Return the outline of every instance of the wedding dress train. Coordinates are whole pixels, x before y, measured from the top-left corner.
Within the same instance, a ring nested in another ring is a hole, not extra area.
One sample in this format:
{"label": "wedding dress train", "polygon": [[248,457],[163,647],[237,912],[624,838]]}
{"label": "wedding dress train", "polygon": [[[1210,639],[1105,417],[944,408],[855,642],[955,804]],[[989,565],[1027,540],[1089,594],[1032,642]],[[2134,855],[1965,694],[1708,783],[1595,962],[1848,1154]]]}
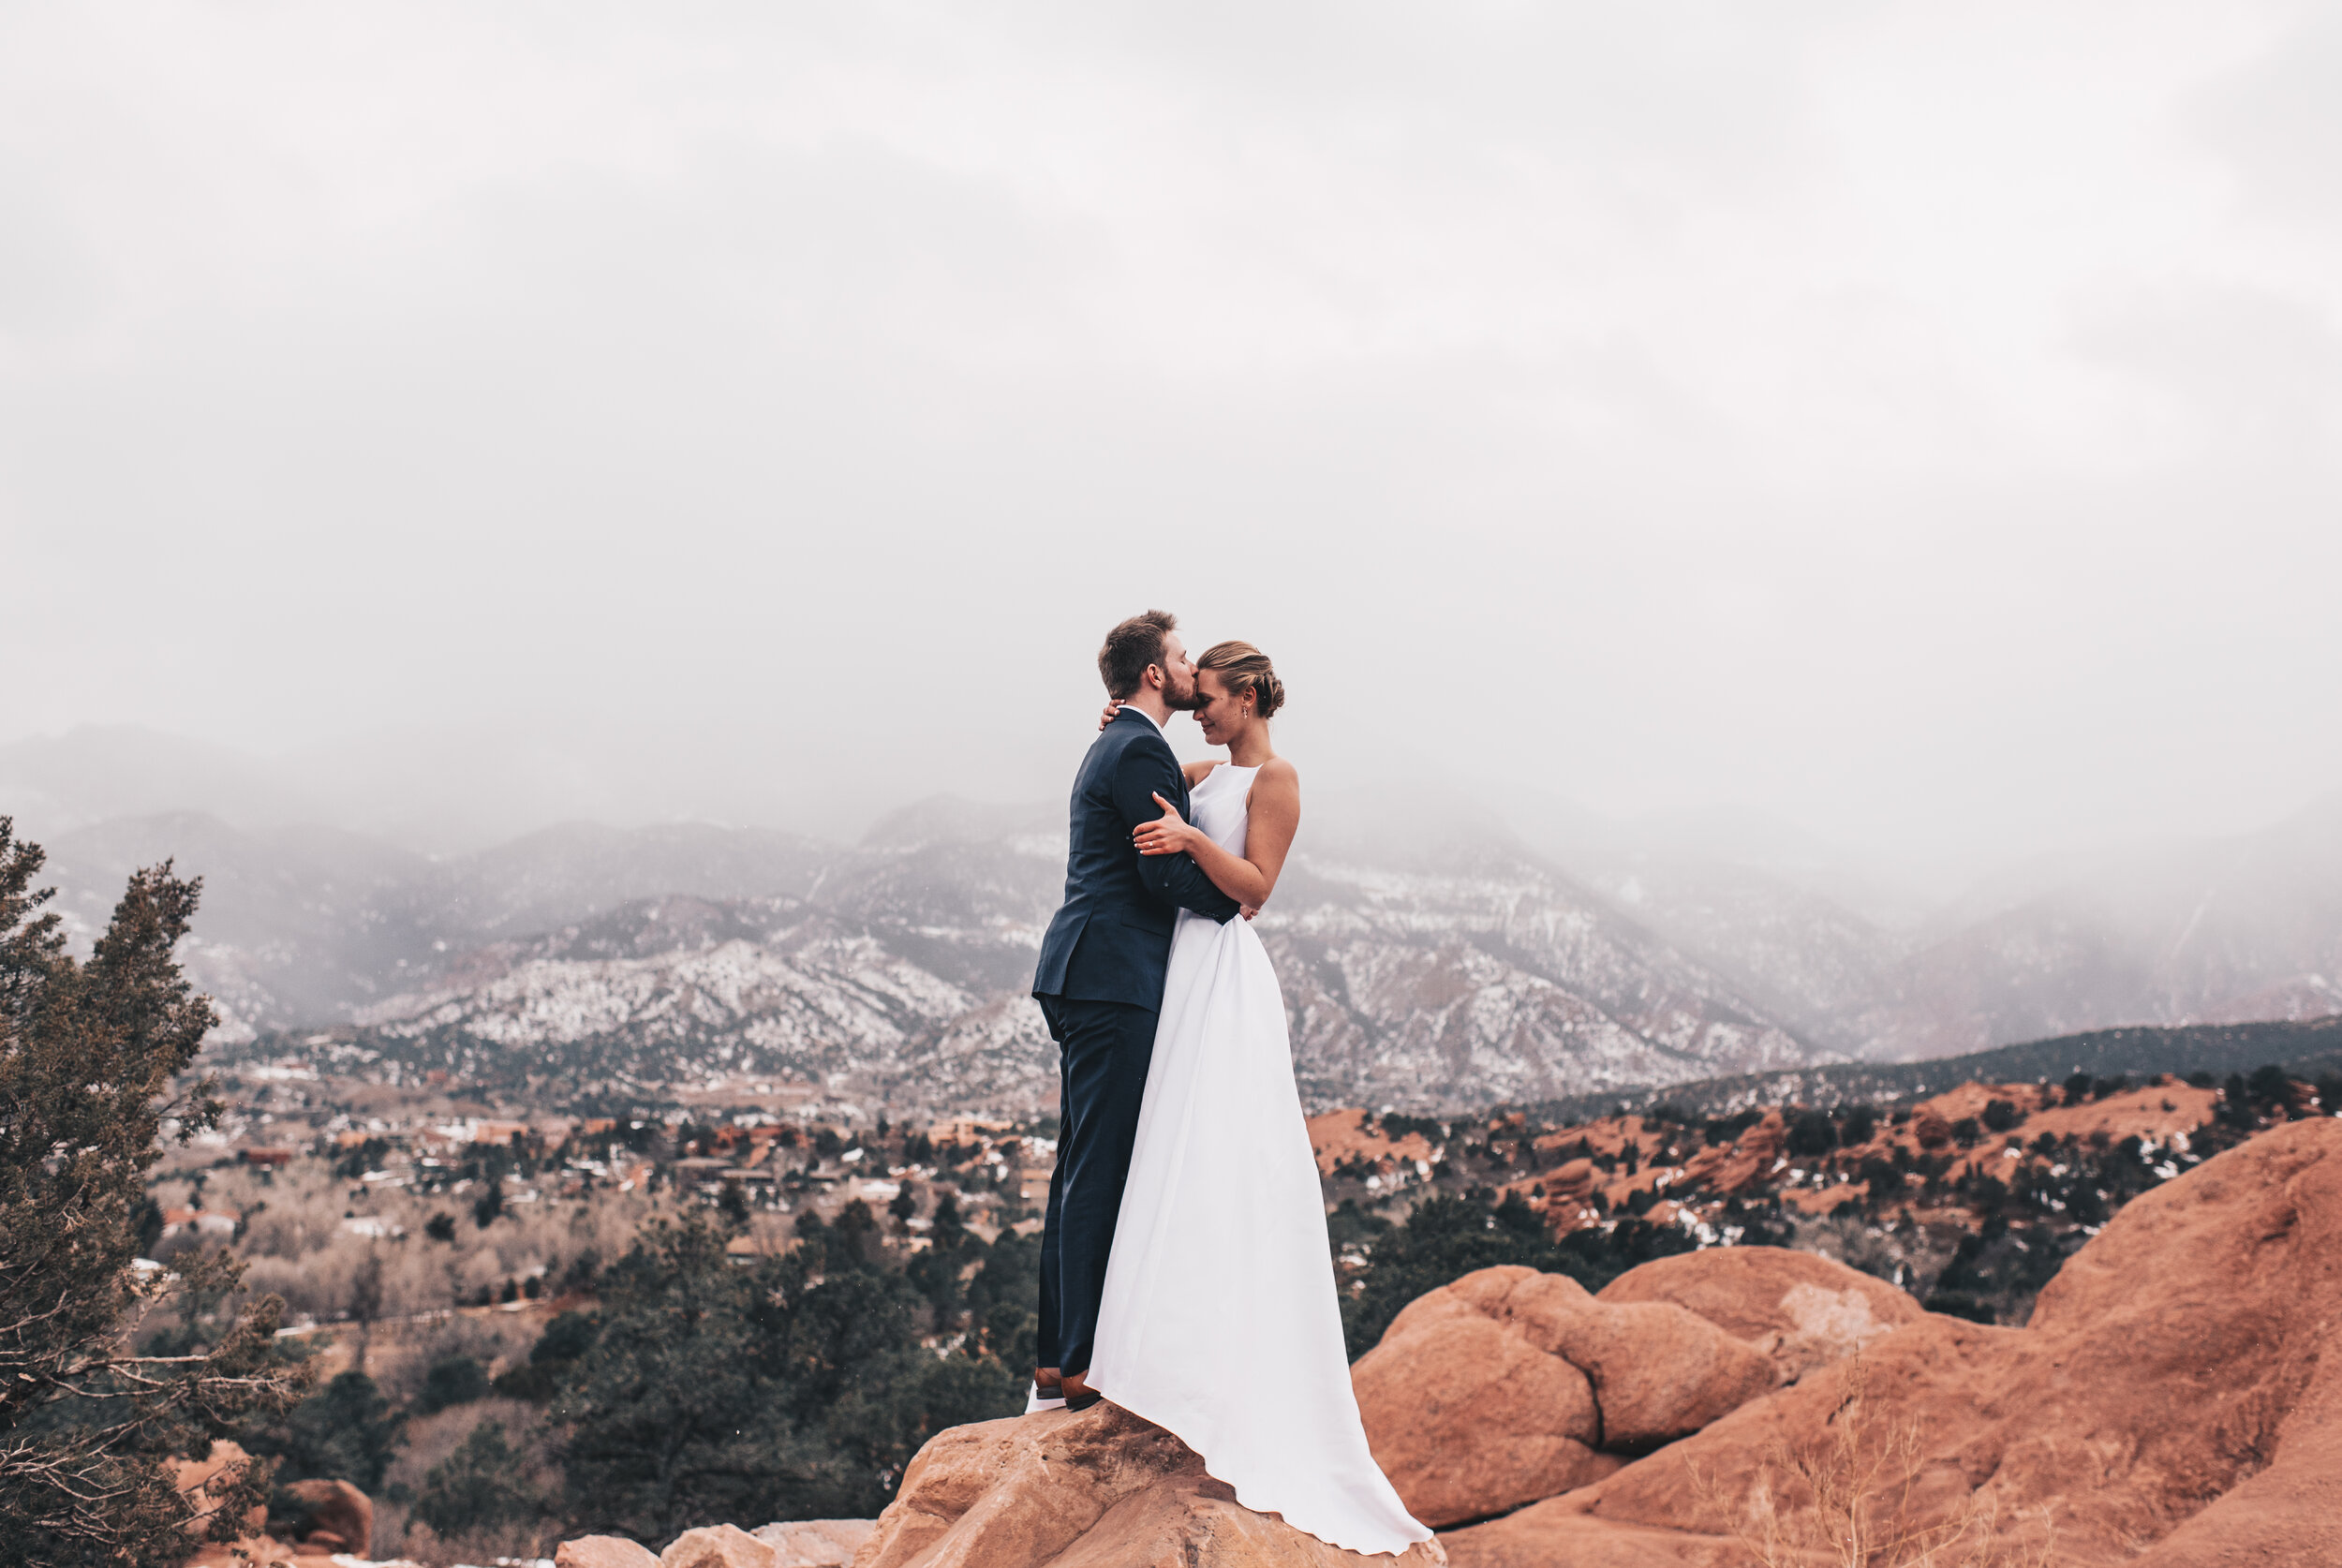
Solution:
{"label": "wedding dress train", "polygon": [[[1135,1144],[1106,1274],[1089,1384],[1119,1406],[1179,1436],[1245,1505],[1354,1552],[1394,1555],[1432,1533],[1411,1516],[1369,1451],[1350,1381],[1318,1175],[1294,1079],[1283,1003],[1271,962],[1250,923],[1234,918],[1223,925],[1183,910],[1178,917]],[[1243,854],[1253,769],[1222,764],[1191,795],[1193,824],[1235,853]]]}

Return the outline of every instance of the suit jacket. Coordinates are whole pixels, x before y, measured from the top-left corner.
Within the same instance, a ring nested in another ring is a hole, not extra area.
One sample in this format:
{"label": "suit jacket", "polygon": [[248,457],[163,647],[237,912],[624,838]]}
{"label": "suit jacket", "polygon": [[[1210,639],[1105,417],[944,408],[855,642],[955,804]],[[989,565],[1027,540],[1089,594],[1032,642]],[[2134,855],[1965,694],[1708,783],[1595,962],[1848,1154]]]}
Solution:
{"label": "suit jacket", "polygon": [[1131,841],[1134,829],[1163,815],[1152,795],[1159,792],[1187,815],[1188,791],[1176,756],[1148,716],[1126,708],[1103,731],[1084,759],[1073,790],[1065,898],[1044,937],[1034,995],[1125,1003],[1160,1011],[1177,909],[1183,907],[1224,924],[1239,907],[1211,882],[1189,855],[1140,856]]}

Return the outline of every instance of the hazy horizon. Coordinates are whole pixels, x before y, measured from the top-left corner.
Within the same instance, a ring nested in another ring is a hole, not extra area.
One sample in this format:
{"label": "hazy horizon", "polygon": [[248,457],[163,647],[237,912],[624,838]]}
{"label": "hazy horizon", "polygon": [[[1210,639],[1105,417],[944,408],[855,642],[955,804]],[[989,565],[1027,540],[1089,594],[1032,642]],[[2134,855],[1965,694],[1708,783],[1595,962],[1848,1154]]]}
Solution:
{"label": "hazy horizon", "polygon": [[2342,410],[2341,21],[2312,7],[1652,8],[1624,13],[1306,7],[1273,14],[1018,7],[586,14],[517,7],[298,10],[129,6],[0,19],[0,743],[128,724],[363,783],[419,838],[535,820],[704,818],[841,835],[925,795],[1059,799],[1101,697],[1090,658],[1106,624],[1143,606],[1178,611],[1192,644],[1241,635],[1275,656],[1294,697],[1279,740],[1322,791],[1424,791],[1630,820],[1672,814],[1775,821],[1898,875],[2264,826],[2342,787],[2337,411]]}
{"label": "hazy horizon", "polygon": [[[550,831],[586,823],[626,831],[677,825],[774,831],[844,847],[865,842],[892,821],[937,800],[1056,820],[1063,789],[1012,796],[958,781],[897,796],[816,799],[800,791],[788,806],[763,810],[742,798],[728,811],[659,809],[660,777],[586,777],[554,752],[507,753],[524,765],[485,782],[452,763],[449,750],[422,750],[390,758],[347,746],[269,757],[134,728],[82,727],[66,735],[0,743],[0,816],[15,815],[20,836],[39,840],[111,821],[189,810],[265,838],[311,827],[350,833],[436,860],[469,856]],[[2079,836],[2057,846],[1931,859],[1868,851],[1783,817],[1730,806],[1609,814],[1561,797],[1505,791],[1461,779],[1339,772],[1312,796],[1298,850],[1369,864],[1422,864],[1422,847],[1447,838],[1472,844],[1491,829],[1569,871],[1614,878],[1634,863],[1751,867],[1809,888],[1885,928],[1914,928],[1952,916],[1973,919],[2092,875],[2139,873],[2204,846],[2251,838],[2342,800],[2333,790],[2233,831]],[[1172,731],[1185,755],[1212,756],[1181,717]],[[35,777],[66,784],[26,790]],[[165,758],[187,763],[177,770],[151,765]]]}

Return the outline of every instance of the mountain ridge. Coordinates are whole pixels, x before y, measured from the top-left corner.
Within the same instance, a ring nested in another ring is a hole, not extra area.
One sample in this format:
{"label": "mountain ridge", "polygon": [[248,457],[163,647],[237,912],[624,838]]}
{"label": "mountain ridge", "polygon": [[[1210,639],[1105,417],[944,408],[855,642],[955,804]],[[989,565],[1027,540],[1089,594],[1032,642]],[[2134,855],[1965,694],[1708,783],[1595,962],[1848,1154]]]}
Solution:
{"label": "mountain ridge", "polygon": [[1697,1118],[1795,1103],[1821,1108],[1894,1101],[1942,1091],[1961,1085],[2059,1082],[2080,1072],[2097,1080],[2207,1072],[2220,1078],[2275,1066],[2305,1082],[2328,1073],[2342,1075],[2342,1010],[2334,1014],[2310,1019],[2162,1027],[2135,1026],[2086,1031],[1922,1061],[1822,1063],[1798,1069],[1644,1087],[1628,1096],[1585,1095],[1538,1102],[1533,1114],[1560,1119],[1587,1118],[1665,1104]]}
{"label": "mountain ridge", "polygon": [[[1615,853],[1575,866],[1533,848],[1491,815],[1418,813],[1401,833],[1373,818],[1316,823],[1259,928],[1285,978],[1299,1079],[1311,1102],[1429,1106],[1527,1102],[1806,1067],[1835,1059],[1916,1060],[2104,1027],[2318,1016],[2342,1009],[2342,795],[2264,830],[2109,868],[1937,937],[1886,929],[1776,870]],[[1006,1053],[979,1074],[1003,1093],[1046,1092],[1046,1054],[1017,1003],[1063,872],[1058,807],[972,803],[939,794],[881,818],[852,845],[705,822],[629,828],[566,822],[463,855],[427,856],[334,828],[245,829],[191,811],[106,820],[56,835],[49,845],[67,927],[84,939],[101,925],[130,868],[170,856],[208,880],[187,968],[222,1006],[224,1048],[338,1027],[379,1031],[430,1014],[397,1048],[478,1064],[491,1045],[514,1049],[515,984],[544,1007],[599,983],[640,1000],[592,1049],[548,1022],[530,1044],[583,1053],[562,1075],[580,1080],[621,1063],[630,1083],[660,1082],[659,1049],[695,1072],[749,1048],[759,1028],[712,1000],[704,951],[740,941],[745,990],[779,1009],[763,1037],[799,1042],[765,1063],[772,1072],[915,1082],[917,1052],[984,1037]],[[916,1010],[896,1017],[855,988],[900,963],[926,977],[911,989],[956,998],[971,1024]],[[868,1032],[814,1043],[778,1021],[808,985]],[[793,969],[818,930],[863,955]],[[460,1007],[446,993],[467,984],[480,995]],[[678,1034],[672,1009],[705,1017]]]}

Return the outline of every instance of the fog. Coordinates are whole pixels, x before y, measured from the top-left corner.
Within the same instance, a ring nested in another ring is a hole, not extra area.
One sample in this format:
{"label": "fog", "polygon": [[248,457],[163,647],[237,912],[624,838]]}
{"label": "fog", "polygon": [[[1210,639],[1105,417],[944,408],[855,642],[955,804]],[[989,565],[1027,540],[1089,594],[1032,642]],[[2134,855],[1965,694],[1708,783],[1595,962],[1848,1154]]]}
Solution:
{"label": "fog", "polygon": [[566,817],[714,819],[840,833],[939,790],[1000,801],[1059,795],[1101,699],[1091,657],[1106,625],[1147,605],[1177,610],[1193,644],[1241,635],[1273,654],[1293,695],[1279,738],[1320,799],[1423,787],[1530,816],[1578,811],[1816,836],[1858,859],[1936,871],[2142,836],[2241,831],[2340,786],[2342,276],[2342,19],[2331,7],[2252,5],[1430,7],[123,5],[0,10],[0,743],[127,725],[245,754],[311,810],[446,846]]}

